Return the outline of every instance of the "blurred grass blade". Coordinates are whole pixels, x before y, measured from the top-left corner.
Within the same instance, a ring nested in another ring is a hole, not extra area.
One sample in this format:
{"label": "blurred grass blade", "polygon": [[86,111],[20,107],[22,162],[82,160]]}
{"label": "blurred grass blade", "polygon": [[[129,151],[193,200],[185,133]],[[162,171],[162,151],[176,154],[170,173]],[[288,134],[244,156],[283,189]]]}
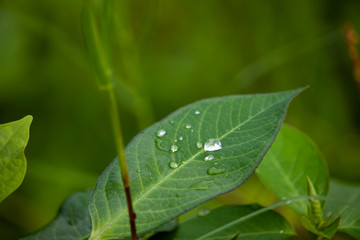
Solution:
{"label": "blurred grass blade", "polygon": [[90,216],[88,210],[88,204],[91,191],[87,191],[85,192],[79,192],[74,194],[67,199],[61,208],[57,217],[50,225],[46,227],[42,230],[35,234],[27,237],[22,238],[21,240],[83,240],[88,238],[91,232],[91,223]]}
{"label": "blurred grass blade", "polygon": [[166,240],[170,239],[185,240],[225,239],[249,240],[251,239],[262,240],[266,240],[270,239],[275,240],[288,239],[296,234],[295,233],[290,224],[279,214],[271,210],[264,212],[256,216],[239,221],[246,216],[262,208],[258,205],[245,205],[243,206],[228,206],[215,209],[206,215],[204,217],[200,212],[198,216],[183,222],[179,226],[175,231],[159,233],[150,238],[150,240]]}
{"label": "blurred grass blade", "polygon": [[[326,165],[319,151],[314,143],[306,135],[295,129],[284,124],[280,132],[272,146],[257,170],[257,174],[266,186],[277,196],[281,199],[307,195],[308,191],[306,176],[311,180],[315,188],[317,195],[326,196],[328,192],[328,184],[329,178]],[[308,200],[297,202],[288,205],[301,214],[308,215]]]}
{"label": "blurred grass blade", "polygon": [[19,187],[23,180],[26,172],[26,159],[24,153],[24,151],[29,139],[29,131],[30,125],[32,121],[32,116],[26,116],[20,120],[0,125],[0,193],[0,202],[4,199]]}
{"label": "blurred grass blade", "polygon": [[[145,234],[198,205],[216,196],[234,189],[242,184],[253,172],[260,162],[274,140],[282,124],[289,103],[302,89],[269,94],[233,96],[203,100],[180,109],[163,120],[146,129],[135,137],[127,147],[125,152],[128,163],[132,186],[131,191],[134,207],[137,217],[138,235]],[[118,163],[115,159],[99,178],[90,200],[90,210],[93,226],[90,239],[107,239],[126,238],[130,236],[127,211],[124,191],[120,175]]]}

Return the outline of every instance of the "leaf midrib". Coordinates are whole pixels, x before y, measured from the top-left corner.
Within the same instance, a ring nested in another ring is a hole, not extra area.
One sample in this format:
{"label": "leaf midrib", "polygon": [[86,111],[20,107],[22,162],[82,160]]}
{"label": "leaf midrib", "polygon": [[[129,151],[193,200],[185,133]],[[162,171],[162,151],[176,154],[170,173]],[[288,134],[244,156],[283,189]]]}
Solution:
{"label": "leaf midrib", "polygon": [[[156,187],[160,185],[167,179],[172,176],[185,166],[192,160],[199,155],[205,152],[205,150],[203,149],[197,153],[187,160],[181,165],[157,183],[153,185],[141,196],[133,202],[134,209],[137,204],[143,200],[151,193],[158,188]],[[239,124],[234,127],[229,131],[217,139],[221,140],[237,129],[253,119],[259,115],[265,112],[269,109],[278,104],[286,99],[291,96],[292,95],[285,97],[271,105],[247,119],[243,122]],[[103,233],[113,224],[123,217],[122,216],[126,213],[126,209],[125,209],[115,218],[110,222],[107,224],[95,235],[94,240],[98,239],[101,235]]]}

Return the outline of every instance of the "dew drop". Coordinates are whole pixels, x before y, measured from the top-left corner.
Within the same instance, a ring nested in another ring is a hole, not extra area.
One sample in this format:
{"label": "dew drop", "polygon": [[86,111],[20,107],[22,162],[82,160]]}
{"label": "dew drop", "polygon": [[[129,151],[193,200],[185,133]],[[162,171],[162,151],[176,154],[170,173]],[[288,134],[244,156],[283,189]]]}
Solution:
{"label": "dew drop", "polygon": [[179,141],[183,141],[183,137],[181,135],[179,138]]}
{"label": "dew drop", "polygon": [[167,132],[163,129],[161,129],[157,132],[157,136],[159,137],[163,137],[166,133]]}
{"label": "dew drop", "polygon": [[173,162],[170,162],[169,166],[174,169],[175,169],[179,166],[178,165],[176,162],[172,161]]}
{"label": "dew drop", "polygon": [[137,169],[137,173],[141,173],[141,170],[139,169]]}
{"label": "dew drop", "polygon": [[217,139],[209,139],[205,142],[204,146],[204,150],[207,151],[216,151],[222,149],[222,145],[220,141]]}
{"label": "dew drop", "polygon": [[203,146],[201,142],[197,142],[197,144],[196,144],[198,149],[202,148],[202,146]]}
{"label": "dew drop", "polygon": [[174,142],[178,142],[177,138],[176,140],[175,138]]}
{"label": "dew drop", "polygon": [[199,115],[200,113],[199,109],[198,111],[197,109],[195,112],[196,115]]}
{"label": "dew drop", "polygon": [[190,130],[191,126],[190,124],[186,124],[185,128],[186,127],[188,130],[189,128]]}
{"label": "dew drop", "polygon": [[202,208],[201,208],[198,213],[199,216],[205,216],[207,215],[212,211],[208,208],[204,208],[206,207]]}
{"label": "dew drop", "polygon": [[205,157],[204,160],[206,161],[210,161],[214,159],[214,156],[213,155],[209,155]]}
{"label": "dew drop", "polygon": [[204,190],[208,189],[210,184],[212,184],[212,181],[201,181],[203,182],[198,182],[193,184],[189,186],[189,189],[194,190]]}
{"label": "dew drop", "polygon": [[238,127],[237,130],[241,130],[241,127]]}
{"label": "dew drop", "polygon": [[172,124],[174,124],[174,121],[172,120],[169,122]]}
{"label": "dew drop", "polygon": [[156,148],[162,151],[169,151],[167,149],[169,148],[167,147],[166,146],[166,145],[163,140],[159,139],[160,138],[155,138],[155,144]]}
{"label": "dew drop", "polygon": [[280,234],[284,233],[284,230],[280,230]]}
{"label": "dew drop", "polygon": [[211,175],[215,175],[222,174],[226,172],[225,169],[221,168],[214,167],[210,167],[207,171],[208,174]]}
{"label": "dew drop", "polygon": [[191,132],[194,132],[193,128],[192,130],[191,128]]}
{"label": "dew drop", "polygon": [[172,145],[171,148],[171,152],[177,152],[179,148],[178,147],[177,145]]}

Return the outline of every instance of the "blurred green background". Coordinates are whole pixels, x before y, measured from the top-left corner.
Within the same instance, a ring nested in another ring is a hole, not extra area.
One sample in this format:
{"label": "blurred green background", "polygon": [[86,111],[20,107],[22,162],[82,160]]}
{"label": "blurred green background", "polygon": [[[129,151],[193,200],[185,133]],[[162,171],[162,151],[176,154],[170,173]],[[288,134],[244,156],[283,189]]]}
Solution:
{"label": "blurred green background", "polygon": [[[352,66],[343,32],[344,22],[350,22],[360,33],[360,0],[293,0],[289,1],[241,0],[176,1],[172,0],[117,0],[121,7],[114,9],[114,13],[120,20],[121,24],[114,25],[111,35],[112,43],[112,65],[117,77],[131,89],[136,89],[146,106],[135,113],[132,104],[120,97],[121,117],[126,143],[141,130],[180,107],[200,99],[224,95],[281,91],[310,85],[291,105],[285,121],[311,136],[324,154],[333,177],[360,182],[360,92],[355,83]],[[115,150],[105,98],[98,90],[83,38],[80,21],[84,2],[65,0],[58,1],[38,0],[0,0],[0,123],[16,120],[28,114],[34,115],[29,144],[26,151],[28,170],[23,185],[0,205],[0,240],[13,239],[38,229],[55,217],[61,203],[72,193],[93,187],[97,178],[115,156]],[[235,197],[229,196],[228,201],[234,201]],[[239,199],[246,197],[240,194]]]}

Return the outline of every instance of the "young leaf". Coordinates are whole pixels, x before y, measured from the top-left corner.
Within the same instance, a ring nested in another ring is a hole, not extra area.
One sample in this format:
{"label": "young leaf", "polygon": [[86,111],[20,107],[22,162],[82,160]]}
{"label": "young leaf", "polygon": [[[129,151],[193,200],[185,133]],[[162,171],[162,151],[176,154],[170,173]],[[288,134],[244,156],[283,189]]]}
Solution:
{"label": "young leaf", "polygon": [[324,209],[325,213],[330,216],[335,217],[341,216],[341,220],[339,230],[348,234],[352,236],[357,239],[360,239],[360,185],[352,185],[336,181],[330,181],[330,190],[328,200]]}
{"label": "young leaf", "polygon": [[[289,198],[308,195],[308,189],[306,176],[308,176],[315,188],[317,195],[326,196],[328,192],[328,183],[329,179],[326,165],[319,151],[313,142],[304,134],[284,124],[273,145],[258,168],[257,173],[260,178],[269,189],[281,199]],[[308,200],[292,202],[289,206],[301,214],[307,215],[308,207]]]}
{"label": "young leaf", "polygon": [[23,118],[23,119],[5,124],[0,124],[0,202],[4,199],[19,187],[23,180],[25,175],[26,169],[26,159],[24,153],[25,148],[28,142],[29,136],[29,131],[30,125],[32,121],[32,116],[27,116]]}
{"label": "young leaf", "polygon": [[270,210],[253,217],[247,218],[248,215],[262,208],[258,205],[245,205],[243,206],[228,206],[215,209],[205,216],[198,216],[183,222],[179,226],[175,231],[159,233],[153,236],[150,240],[166,240],[170,239],[185,240],[226,239],[248,240],[252,239],[261,240],[266,240],[270,239],[274,240],[287,239],[295,235],[294,231],[289,223],[280,215],[274,211]]}
{"label": "young leaf", "polygon": [[301,221],[304,227],[311,232],[319,236],[326,237],[324,238],[330,239],[336,232],[339,226],[341,218],[339,217],[329,224],[325,226],[326,227],[320,229],[312,223],[310,219],[304,216],[302,216]]}
{"label": "young leaf", "polygon": [[90,235],[91,231],[91,223],[90,216],[88,211],[88,207],[89,199],[91,191],[87,191],[85,192],[79,192],[74,194],[67,199],[61,208],[57,217],[50,225],[46,227],[42,230],[35,234],[27,237],[22,238],[21,240],[83,240],[87,239]]}
{"label": "young leaf", "polygon": [[[129,167],[134,208],[137,215],[136,222],[139,234],[144,234],[158,227],[200,204],[216,196],[232,190],[241,185],[253,172],[260,162],[274,140],[284,119],[289,102],[303,89],[270,94],[233,96],[203,100],[180,109],[163,120],[155,124],[136,136],[126,148],[126,156]],[[124,191],[119,173],[118,163],[115,159],[100,177],[91,196],[89,207],[93,225],[92,233],[90,239],[108,239],[125,238],[130,236],[130,231]]]}

